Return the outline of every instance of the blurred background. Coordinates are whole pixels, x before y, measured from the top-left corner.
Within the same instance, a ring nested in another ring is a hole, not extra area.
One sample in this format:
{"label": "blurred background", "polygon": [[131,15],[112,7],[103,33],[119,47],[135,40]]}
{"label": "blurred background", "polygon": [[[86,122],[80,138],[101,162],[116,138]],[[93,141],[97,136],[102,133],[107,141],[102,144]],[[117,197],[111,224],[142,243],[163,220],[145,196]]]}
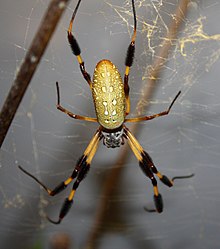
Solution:
{"label": "blurred background", "polygon": [[[193,178],[176,181],[174,187],[170,189],[158,182],[159,188],[164,200],[164,212],[161,214],[145,212],[144,207],[153,208],[153,191],[151,183],[142,173],[134,156],[130,150],[124,155],[126,163],[121,166],[120,161],[122,148],[116,149],[108,149],[101,144],[92,163],[90,172],[77,191],[72,208],[61,224],[57,226],[49,223],[45,218],[45,214],[54,219],[58,217],[60,208],[71,187],[55,197],[51,197],[35,182],[20,171],[17,166],[21,165],[52,188],[69,176],[77,160],[82,154],[99,124],[71,119],[56,109],[56,95],[55,82],[59,81],[62,105],[77,114],[95,117],[90,89],[81,74],[76,59],[72,54],[67,41],[66,34],[71,16],[77,1],[73,0],[70,4],[62,18],[25,95],[0,151],[0,248],[91,248],[114,249],[118,248],[181,249],[219,248],[220,209],[220,112],[219,108],[220,90],[219,84],[220,52],[220,31],[219,22],[220,4],[218,0],[200,1],[192,1],[188,4],[187,15],[182,21],[181,27],[163,67],[159,79],[153,88],[154,92],[148,99],[140,100],[144,95],[149,82],[151,65],[158,57],[158,52],[166,37],[170,24],[175,18],[174,14],[179,3],[177,0],[135,0],[138,24],[135,59],[130,75],[131,118],[141,113],[153,114],[165,110],[178,91],[182,93],[168,116],[138,124],[136,135],[141,144],[153,159],[158,170],[170,177],[195,173]],[[110,59],[119,69],[123,76],[125,67],[124,62],[127,49],[132,34],[133,20],[130,1],[108,0],[110,1],[83,0],[74,23],[74,33],[79,42],[87,69],[91,76],[98,61],[105,58]],[[34,0],[6,1],[0,0],[0,106],[2,106],[22,61],[26,53],[49,3],[49,0]],[[55,247],[56,242],[64,238],[67,247]],[[108,181],[112,174],[115,181]],[[105,206],[105,215],[101,214]]]}

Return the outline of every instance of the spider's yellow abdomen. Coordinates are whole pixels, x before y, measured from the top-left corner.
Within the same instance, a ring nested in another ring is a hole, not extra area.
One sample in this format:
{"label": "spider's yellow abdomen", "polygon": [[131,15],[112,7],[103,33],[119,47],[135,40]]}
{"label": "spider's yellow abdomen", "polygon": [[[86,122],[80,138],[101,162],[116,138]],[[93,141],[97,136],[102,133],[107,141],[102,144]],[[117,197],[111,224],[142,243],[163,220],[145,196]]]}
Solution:
{"label": "spider's yellow abdomen", "polygon": [[123,124],[125,117],[125,100],[124,85],[121,77],[115,65],[111,61],[107,60],[101,60],[96,66],[93,77],[92,91],[96,113],[98,121],[100,125],[107,129],[115,129],[119,127]]}

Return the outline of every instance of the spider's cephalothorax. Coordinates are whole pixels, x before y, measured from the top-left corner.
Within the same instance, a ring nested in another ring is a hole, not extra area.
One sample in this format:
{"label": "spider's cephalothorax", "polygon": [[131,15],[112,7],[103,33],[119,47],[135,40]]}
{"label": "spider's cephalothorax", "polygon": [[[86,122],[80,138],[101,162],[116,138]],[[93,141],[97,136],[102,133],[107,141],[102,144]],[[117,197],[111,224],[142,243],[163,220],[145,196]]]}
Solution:
{"label": "spider's cephalothorax", "polygon": [[[73,35],[72,30],[73,22],[80,4],[81,0],[79,0],[74,11],[69,25],[68,34],[68,40],[73,53],[76,57],[79,64],[82,75],[89,85],[92,92],[96,114],[96,118],[88,117],[75,114],[60,105],[60,95],[58,82],[56,83],[57,91],[57,109],[63,112],[72,118],[94,122],[98,122],[100,125],[84,152],[76,164],[71,175],[68,178],[53,189],[49,189],[38,179],[20,166],[19,167],[23,172],[31,177],[46,190],[49,195],[53,196],[59,193],[63,190],[75,179],[70,194],[65,200],[59,214],[59,218],[56,222],[48,218],[52,223],[59,224],[68,212],[72,205],[75,193],[80,183],[85,177],[90,167],[91,162],[97,150],[99,142],[102,138],[105,146],[109,148],[119,147],[124,143],[124,139],[127,139],[129,145],[134,154],[139,162],[139,166],[143,171],[146,177],[150,179],[153,186],[155,207],[154,211],[163,212],[163,204],[162,197],[158,190],[156,176],[167,186],[172,187],[174,178],[171,180],[167,177],[159,172],[155,166],[151,158],[124,124],[126,122],[138,122],[146,120],[151,120],[157,117],[167,115],[176,100],[180,94],[180,91],[173,100],[167,110],[150,116],[146,116],[131,118],[126,117],[130,111],[129,86],[128,84],[130,69],[133,63],[135,49],[136,29],[136,16],[134,0],[131,0],[134,20],[133,33],[127,52],[125,63],[124,81],[122,79],[116,66],[110,61],[105,59],[100,61],[95,68],[92,82],[89,74],[85,68],[84,62],[81,56],[81,51],[77,41]],[[177,178],[186,178],[192,176],[176,177]]]}
{"label": "spider's cephalothorax", "polygon": [[114,148],[119,147],[124,144],[124,139],[123,135],[124,131],[123,128],[114,132],[108,132],[102,131],[103,139],[103,143],[106,147],[110,148]]}

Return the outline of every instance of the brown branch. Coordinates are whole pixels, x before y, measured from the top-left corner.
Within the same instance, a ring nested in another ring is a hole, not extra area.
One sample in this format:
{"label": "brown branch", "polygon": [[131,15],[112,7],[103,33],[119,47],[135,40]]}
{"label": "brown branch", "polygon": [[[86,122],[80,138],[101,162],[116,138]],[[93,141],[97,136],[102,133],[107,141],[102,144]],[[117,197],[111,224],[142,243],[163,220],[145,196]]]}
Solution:
{"label": "brown branch", "polygon": [[[175,12],[173,20],[171,21],[167,35],[160,47],[155,60],[152,65],[152,69],[149,73],[148,71],[149,77],[147,81],[143,96],[139,101],[140,104],[144,100],[150,98],[155,90],[155,84],[159,85],[158,79],[163,67],[165,64],[172,46],[175,45],[173,41],[177,38],[177,33],[185,17],[187,12],[187,7],[190,0],[181,0]],[[128,157],[128,146],[127,144],[122,147],[119,155],[114,166],[108,176],[103,187],[102,197],[104,197],[100,203],[96,213],[95,224],[84,248],[96,248],[96,243],[98,238],[103,232],[102,230],[104,227],[105,220],[107,220],[107,213],[108,201],[119,181],[120,177],[122,173],[123,166],[126,162]],[[133,133],[137,133],[137,127],[137,123],[134,123],[130,129]],[[139,103],[137,107],[138,110]],[[140,132],[139,128],[138,132]]]}
{"label": "brown branch", "polygon": [[69,235],[65,233],[58,233],[54,235],[53,235],[51,239],[50,240],[50,248],[53,249],[70,249],[71,247],[71,239]]}
{"label": "brown branch", "polygon": [[171,23],[170,24],[167,35],[160,46],[160,49],[158,53],[155,57],[155,59],[151,67],[152,68],[150,72],[148,72],[149,76],[149,78],[145,85],[147,86],[144,90],[144,94],[142,98],[137,105],[138,107],[142,100],[144,100],[149,99],[153,94],[154,89],[154,85],[159,82],[158,80],[162,69],[166,62],[169,54],[171,52],[170,49],[175,45],[175,41],[177,37],[177,32],[178,32],[180,28],[182,23],[186,16],[188,8],[189,0],[180,0],[179,4],[176,9],[175,13],[173,14],[173,18]]}
{"label": "brown branch", "polygon": [[64,11],[69,0],[51,0],[51,1],[41,23],[41,24],[36,34],[28,51],[17,75],[6,99],[0,113],[0,147],[1,147],[10,126],[17,110],[27,88],[38,65],[51,38],[54,31],[61,16]]}

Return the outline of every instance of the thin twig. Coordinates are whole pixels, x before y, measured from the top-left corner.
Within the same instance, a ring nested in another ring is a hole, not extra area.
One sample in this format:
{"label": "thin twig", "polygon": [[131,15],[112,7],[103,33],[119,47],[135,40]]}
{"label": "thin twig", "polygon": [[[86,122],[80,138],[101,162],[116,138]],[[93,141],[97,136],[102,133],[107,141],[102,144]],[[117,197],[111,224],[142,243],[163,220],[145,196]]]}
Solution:
{"label": "thin twig", "polygon": [[0,147],[1,147],[14,117],[17,110],[27,88],[38,65],[50,40],[59,20],[60,20],[61,16],[64,11],[69,0],[51,0],[47,10],[44,16],[40,26],[25,57],[25,58],[18,72],[0,113]]}
{"label": "thin twig", "polygon": [[[176,18],[171,21],[167,35],[160,47],[160,49],[157,54],[151,68],[152,68],[151,72],[148,72],[149,77],[146,83],[146,87],[144,89],[144,93],[142,97],[139,101],[140,104],[144,100],[149,99],[153,94],[156,89],[156,86],[159,86],[159,82],[158,79],[163,67],[167,61],[168,55],[172,47],[177,36],[177,33],[185,17],[187,12],[187,7],[190,0],[181,0],[176,10],[174,16]],[[97,240],[103,232],[102,230],[104,227],[105,220],[107,220],[107,210],[108,202],[116,186],[119,182],[120,176],[122,173],[123,166],[126,162],[128,157],[128,145],[126,144],[121,148],[120,153],[116,161],[115,165],[112,169],[107,178],[103,187],[102,195],[102,199],[97,210],[94,227],[91,232],[86,243],[85,248],[96,248],[96,244]],[[135,123],[129,128],[135,135],[137,132],[137,123]],[[137,104],[137,110],[139,105]],[[138,131],[140,133],[140,127]]]}

